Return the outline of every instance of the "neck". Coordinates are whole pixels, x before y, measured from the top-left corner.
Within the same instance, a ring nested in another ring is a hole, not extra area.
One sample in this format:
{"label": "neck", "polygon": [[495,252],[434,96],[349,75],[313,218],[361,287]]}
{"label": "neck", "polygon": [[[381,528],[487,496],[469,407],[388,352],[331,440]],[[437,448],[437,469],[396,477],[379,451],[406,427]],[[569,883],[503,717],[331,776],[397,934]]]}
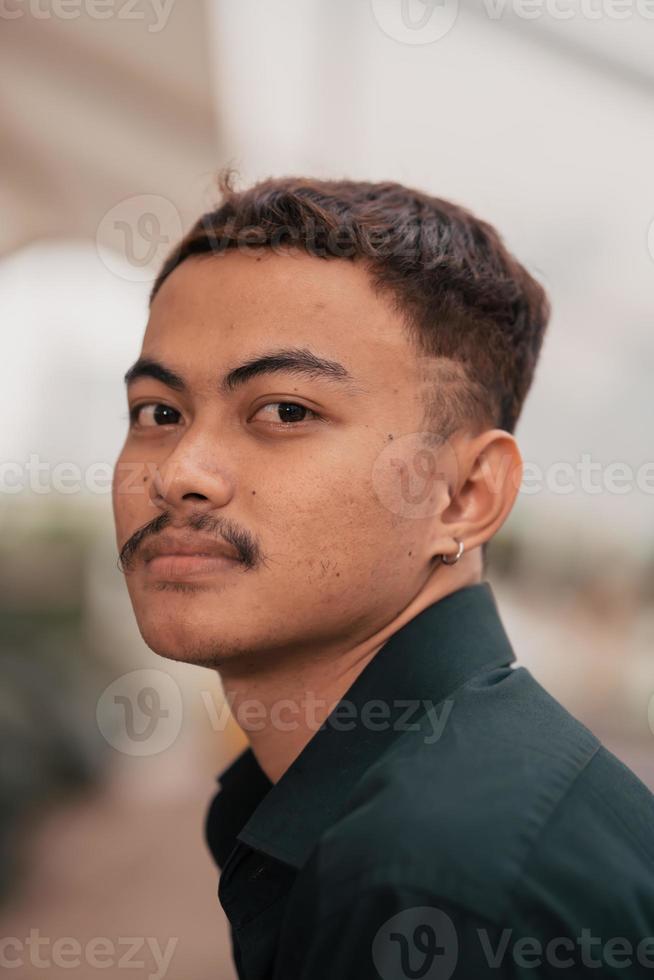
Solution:
{"label": "neck", "polygon": [[422,588],[392,619],[362,641],[322,657],[310,656],[287,663],[278,659],[271,669],[264,665],[259,672],[243,674],[235,667],[221,668],[221,680],[225,695],[237,720],[247,736],[258,763],[270,780],[276,782],[296,758],[361,672],[390,638],[423,610],[451,593],[481,580],[481,564],[478,555],[472,552],[463,557],[456,566],[438,565],[432,569]]}

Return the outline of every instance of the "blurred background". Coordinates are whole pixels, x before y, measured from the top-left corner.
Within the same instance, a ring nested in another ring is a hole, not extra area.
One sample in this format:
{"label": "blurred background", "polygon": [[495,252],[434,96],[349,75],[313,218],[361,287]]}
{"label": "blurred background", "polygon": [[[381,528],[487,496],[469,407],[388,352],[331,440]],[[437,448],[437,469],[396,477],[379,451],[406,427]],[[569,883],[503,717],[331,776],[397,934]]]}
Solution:
{"label": "blurred background", "polygon": [[[140,640],[116,563],[109,490],[111,469],[127,426],[122,375],[139,350],[153,275],[170,246],[200,213],[215,204],[214,176],[219,166],[235,166],[243,181],[283,174],[398,180],[462,203],[496,225],[522,261],[547,287],[555,309],[538,372],[517,433],[527,467],[517,506],[490,549],[488,573],[520,662],[654,788],[654,482],[653,431],[654,303],[654,3],[625,0],[322,0],[4,0],[0,5],[0,133],[0,306],[3,335],[0,535],[0,906],[3,967],[22,957],[21,977],[92,975],[100,962],[106,979],[119,976],[128,956],[133,976],[193,980],[234,977],[215,875],[201,832],[216,777],[243,744],[225,713],[215,673],[158,659]],[[115,696],[133,702],[133,738],[125,738],[111,709]],[[125,937],[142,937],[132,953]]]}

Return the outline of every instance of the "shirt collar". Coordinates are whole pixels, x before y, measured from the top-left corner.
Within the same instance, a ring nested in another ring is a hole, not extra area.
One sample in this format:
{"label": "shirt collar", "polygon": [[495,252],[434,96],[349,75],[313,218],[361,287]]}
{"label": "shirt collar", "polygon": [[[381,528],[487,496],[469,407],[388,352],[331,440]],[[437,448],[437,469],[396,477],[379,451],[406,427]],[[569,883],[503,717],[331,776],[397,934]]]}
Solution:
{"label": "shirt collar", "polygon": [[[389,639],[351,685],[322,728],[318,730],[278,782],[273,785],[258,766],[250,749],[246,750],[220,778],[222,789],[212,804],[212,816],[222,824],[219,836],[224,840],[231,825],[230,836],[271,857],[298,868],[302,866],[322,833],[334,822],[360,778],[407,729],[396,723],[412,703],[417,713],[410,719],[414,723],[430,704],[436,706],[480,670],[508,665],[516,659],[501,621],[489,582],[480,582],[451,593],[418,614]],[[364,723],[366,705],[372,701],[391,705],[388,725]],[[349,726],[329,724],[335,718],[344,718],[343,703],[348,702]]]}

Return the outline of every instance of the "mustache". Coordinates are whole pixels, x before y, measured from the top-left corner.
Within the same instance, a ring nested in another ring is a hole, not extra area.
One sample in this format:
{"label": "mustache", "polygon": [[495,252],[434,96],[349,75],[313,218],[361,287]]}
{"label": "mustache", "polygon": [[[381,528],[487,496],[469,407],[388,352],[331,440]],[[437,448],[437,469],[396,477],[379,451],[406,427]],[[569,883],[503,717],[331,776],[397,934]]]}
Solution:
{"label": "mustache", "polygon": [[[190,514],[185,526],[198,531],[207,531],[220,537],[234,548],[239,556],[238,560],[248,569],[256,568],[263,560],[262,552],[255,540],[245,531],[239,528],[226,518],[214,518],[207,514]],[[143,542],[150,537],[159,533],[171,525],[171,517],[168,512],[164,512],[132,534],[120,550],[118,558],[118,569],[125,574],[133,570],[139,557],[139,550]]]}

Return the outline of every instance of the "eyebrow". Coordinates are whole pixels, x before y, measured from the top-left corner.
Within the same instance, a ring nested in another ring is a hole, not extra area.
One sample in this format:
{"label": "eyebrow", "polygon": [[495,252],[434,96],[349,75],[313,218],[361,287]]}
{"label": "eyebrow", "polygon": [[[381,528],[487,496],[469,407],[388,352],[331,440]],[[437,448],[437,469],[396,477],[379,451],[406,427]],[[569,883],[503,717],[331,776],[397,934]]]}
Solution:
{"label": "eyebrow", "polygon": [[182,377],[166,367],[156,360],[148,358],[139,358],[128,370],[123,378],[127,386],[142,377],[152,378],[177,391],[186,391],[187,387]]}
{"label": "eyebrow", "polygon": [[350,383],[354,380],[348,371],[337,361],[331,361],[324,357],[320,357],[309,350],[299,347],[290,347],[271,351],[249,360],[228,372],[219,384],[223,391],[232,391],[261,374],[271,374],[277,371],[285,371],[312,379],[321,378],[331,381]]}
{"label": "eyebrow", "polygon": [[[303,376],[309,379],[318,378],[346,385],[352,390],[363,390],[344,366],[338,362],[321,357],[305,348],[283,348],[270,351],[255,357],[228,371],[219,383],[219,390],[225,393],[230,393],[256,376],[283,371]],[[142,377],[154,378],[174,390],[182,392],[188,391],[188,385],[181,376],[152,358],[139,358],[131,368],[126,372],[124,380],[127,385]]]}

